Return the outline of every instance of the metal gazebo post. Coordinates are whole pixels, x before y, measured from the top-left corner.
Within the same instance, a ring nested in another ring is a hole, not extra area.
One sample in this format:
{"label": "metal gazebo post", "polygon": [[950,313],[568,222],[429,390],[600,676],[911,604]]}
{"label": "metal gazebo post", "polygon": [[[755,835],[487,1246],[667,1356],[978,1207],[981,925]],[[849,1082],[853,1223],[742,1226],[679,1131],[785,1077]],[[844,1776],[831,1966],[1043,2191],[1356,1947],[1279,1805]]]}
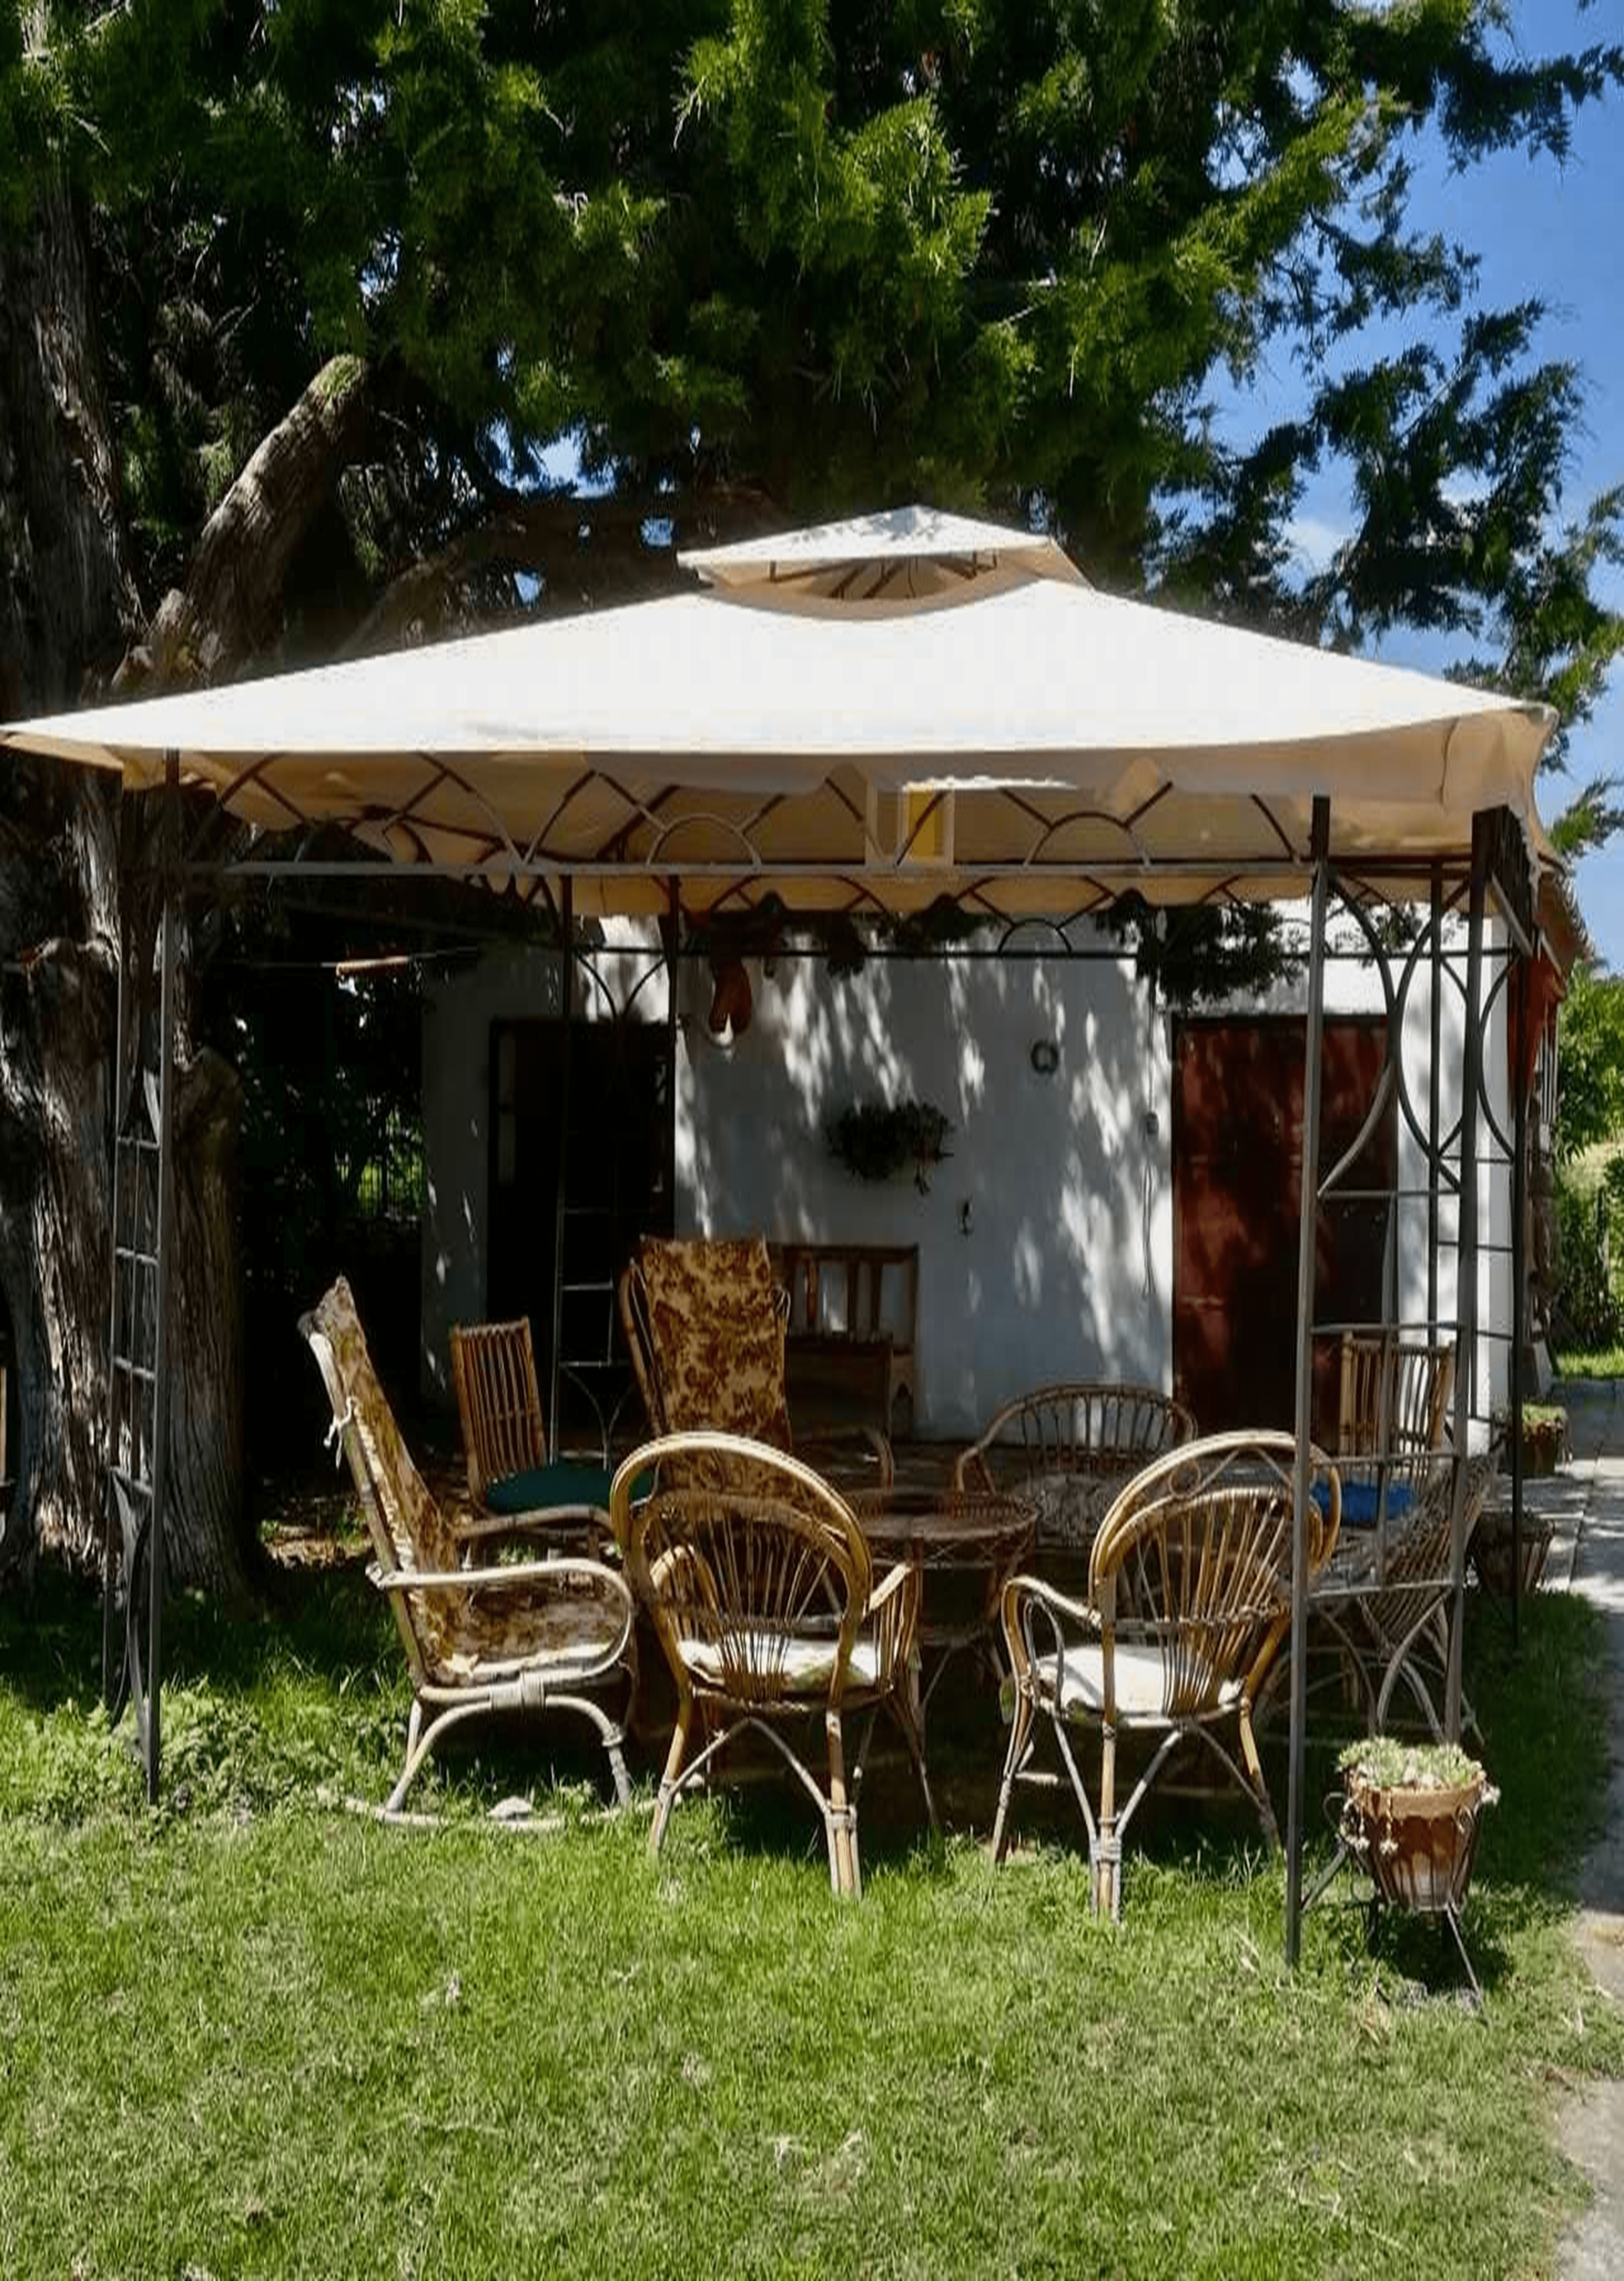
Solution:
{"label": "metal gazebo post", "polygon": [[1467,1441],[1476,1368],[1478,1297],[1478,1111],[1482,1074],[1482,1002],[1483,937],[1490,847],[1491,813],[1480,810],[1473,820],[1466,994],[1465,1008],[1457,1256],[1457,1343],[1452,1425],[1454,1466],[1451,1523],[1451,1593],[1444,1725],[1448,1737],[1458,1741],[1461,1721],[1465,1559],[1464,1512]]}
{"label": "metal gazebo post", "polygon": [[1512,1535],[1512,1634],[1513,1652],[1520,1646],[1523,1517],[1523,1353],[1526,1333],[1526,1233],[1527,1134],[1527,1037],[1531,959],[1517,952],[1512,1008],[1513,1028],[1512,1066],[1513,1072],[1512,1201],[1512,1340],[1508,1389],[1511,1419]]}
{"label": "metal gazebo post", "polygon": [[1289,1754],[1288,1806],[1285,1953],[1289,1967],[1298,1962],[1301,1934],[1303,1813],[1306,1720],[1307,1555],[1313,1378],[1313,1349],[1325,980],[1325,940],[1329,877],[1330,801],[1318,794],[1313,802],[1311,846],[1313,862],[1300,1193],[1296,1379],[1295,1416],[1295,1457],[1292,1578]]}
{"label": "metal gazebo post", "polygon": [[[173,1219],[172,1122],[175,957],[181,871],[179,754],[166,754],[161,832],[161,905],[157,943],[159,995],[156,1071],[147,1068],[151,975],[132,970],[146,953],[128,869],[121,881],[120,956],[113,1088],[111,1294],[109,1355],[107,1540],[104,1558],[104,1689],[113,1718],[131,1701],[149,1801],[159,1794],[161,1751],[161,1658],[168,1425],[167,1289]],[[121,1660],[115,1670],[115,1610],[121,1590],[124,1635]],[[146,1626],[144,1657],[141,1635],[144,1577]],[[128,1097],[123,1089],[127,1048],[131,1061]]]}

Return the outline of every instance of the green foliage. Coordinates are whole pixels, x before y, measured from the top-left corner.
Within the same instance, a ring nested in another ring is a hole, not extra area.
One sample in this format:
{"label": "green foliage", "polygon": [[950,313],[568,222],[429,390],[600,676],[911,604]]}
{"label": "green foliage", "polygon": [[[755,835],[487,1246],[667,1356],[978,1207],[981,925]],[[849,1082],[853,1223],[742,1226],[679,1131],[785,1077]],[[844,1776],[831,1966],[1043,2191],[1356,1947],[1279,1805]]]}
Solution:
{"label": "green foliage", "polygon": [[[19,0],[7,0],[0,27],[0,194],[20,211],[52,157],[91,199],[126,479],[151,582],[170,578],[227,476],[332,350],[352,348],[374,367],[378,415],[337,514],[291,569],[288,628],[321,647],[398,571],[483,525],[539,480],[563,438],[610,491],[700,524],[746,495],[775,519],[924,496],[1030,515],[1054,527],[1094,575],[1345,644],[1404,622],[1460,637],[1463,666],[1585,715],[1621,636],[1595,584],[1620,559],[1620,494],[1610,491],[1563,530],[1559,477],[1583,392],[1574,367],[1538,359],[1542,304],[1478,307],[1471,247],[1415,231],[1406,213],[1413,141],[1429,128],[1460,166],[1506,147],[1561,159],[1576,112],[1624,78],[1624,49],[1531,55],[1496,0],[1237,10],[1226,0],[1033,11],[1022,1],[635,0],[608,13],[433,0],[258,9],[195,0],[49,11],[50,39],[24,50]],[[444,605],[449,616],[524,607],[515,571],[535,574],[542,606],[592,583],[592,562],[650,553],[648,535],[606,516],[584,549],[568,523],[481,554]],[[1359,522],[1332,568],[1305,584],[1291,570],[1290,525],[1310,474],[1345,469]],[[1295,360],[1304,377],[1302,416],[1238,446],[1210,400]],[[1408,344],[1361,358],[1363,329],[1378,320]]]}
{"label": "green foliage", "polygon": [[1624,1378],[1624,1340],[1603,1347],[1589,1348],[1574,1344],[1563,1346],[1555,1356],[1558,1377],[1564,1380],[1605,1380]]}
{"label": "green foliage", "polygon": [[1597,1144],[1624,1138],[1624,978],[1599,974],[1582,963],[1573,969],[1559,1014],[1558,1145],[1561,1156],[1569,1159]]}
{"label": "green foliage", "polygon": [[1296,975],[1303,963],[1286,940],[1269,907],[1257,905],[1199,905],[1157,913],[1134,893],[1117,897],[1101,915],[1101,924],[1133,953],[1136,974],[1153,984],[1162,1003],[1182,1009],[1241,993],[1258,994]]}
{"label": "green foliage", "polygon": [[929,1169],[952,1153],[942,1145],[954,1126],[937,1107],[909,1099],[893,1104],[876,1102],[848,1104],[826,1123],[825,1138],[830,1151],[856,1179],[883,1182],[911,1166],[916,1185],[922,1194],[929,1190]]}
{"label": "green foliage", "polygon": [[1624,1304],[1620,1304],[1620,1269],[1624,1269],[1624,1199],[1617,1186],[1570,1164],[1558,1166],[1554,1196],[1557,1225],[1558,1285],[1553,1326],[1558,1345],[1596,1349],[1608,1348],[1624,1331]]}
{"label": "green foliage", "polygon": [[1374,1788],[1427,1790],[1460,1788],[1482,1781],[1483,1767],[1456,1743],[1423,1743],[1385,1735],[1366,1737],[1346,1747],[1337,1758],[1338,1770]]}

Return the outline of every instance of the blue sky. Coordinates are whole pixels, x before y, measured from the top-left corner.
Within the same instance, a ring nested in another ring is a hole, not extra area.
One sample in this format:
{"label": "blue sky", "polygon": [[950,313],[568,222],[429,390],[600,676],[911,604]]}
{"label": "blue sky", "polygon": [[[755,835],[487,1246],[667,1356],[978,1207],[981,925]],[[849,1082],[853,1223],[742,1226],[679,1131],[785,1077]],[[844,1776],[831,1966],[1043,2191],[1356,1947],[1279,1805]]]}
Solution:
{"label": "blue sky", "polygon": [[[1452,177],[1435,143],[1424,145],[1417,166],[1412,210],[1414,222],[1458,236],[1481,254],[1479,303],[1492,309],[1537,294],[1551,310],[1535,347],[1540,357],[1570,360],[1581,367],[1588,398],[1585,429],[1576,437],[1562,520],[1576,521],[1595,495],[1624,477],[1624,95],[1581,112],[1566,166],[1512,153]],[[1589,724],[1574,735],[1566,777],[1548,772],[1540,792],[1542,813],[1554,816],[1593,775],[1624,771],[1624,668],[1620,663]],[[1597,948],[1614,970],[1624,972],[1624,833],[1578,867],[1576,884],[1581,907]],[[1545,0],[1517,9],[1516,24],[1529,54],[1576,48],[1619,35],[1611,10]],[[1346,528],[1346,495],[1329,484],[1304,499],[1300,530],[1305,554],[1321,558]],[[1437,669],[1450,653],[1415,637],[1394,636],[1382,650],[1392,661]],[[1615,575],[1601,589],[1613,606],[1624,606],[1624,579]],[[1282,370],[1276,411],[1287,409],[1294,389]]]}

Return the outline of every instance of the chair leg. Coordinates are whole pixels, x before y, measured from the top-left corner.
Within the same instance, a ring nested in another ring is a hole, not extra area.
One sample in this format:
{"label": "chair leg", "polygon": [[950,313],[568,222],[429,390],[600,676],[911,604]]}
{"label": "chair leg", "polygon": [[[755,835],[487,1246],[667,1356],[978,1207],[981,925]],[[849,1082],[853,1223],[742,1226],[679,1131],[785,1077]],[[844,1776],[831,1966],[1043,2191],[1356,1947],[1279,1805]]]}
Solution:
{"label": "chair leg", "polygon": [[1010,1814],[1015,1782],[1029,1752],[1034,1710],[1030,1697],[1024,1689],[1017,1689],[1010,1733],[1001,1784],[992,1841],[994,1862],[1002,1861],[1007,1848]]}
{"label": "chair leg", "polygon": [[826,1817],[830,1842],[832,1889],[839,1894],[861,1898],[855,1818],[848,1801],[845,1775],[843,1740],[839,1712],[831,1708],[825,1713],[830,1776],[829,1808]]}
{"label": "chair leg", "polygon": [[1113,1724],[1102,1722],[1101,1796],[1098,1836],[1091,1848],[1091,1905],[1095,1914],[1107,1913],[1114,1922],[1120,1917],[1120,1843],[1116,1834],[1115,1775],[1116,1729]]}
{"label": "chair leg", "polygon": [[920,1786],[932,1833],[940,1836],[940,1827],[927,1771],[923,1718],[916,1691],[910,1689],[905,1692],[897,1692],[887,1697],[892,1713],[901,1730]]}
{"label": "chair leg", "polygon": [[655,1855],[660,1851],[685,1756],[693,1707],[693,1697],[684,1690],[680,1696],[668,1758],[660,1787],[650,1835],[649,1852]]}
{"label": "chair leg", "polygon": [[1278,1852],[1281,1845],[1278,1826],[1263,1775],[1254,1732],[1249,1704],[1243,1697],[1239,1707],[1239,1732],[1245,1767],[1259,1813],[1266,1842]]}
{"label": "chair leg", "polygon": [[441,1709],[424,1723],[422,1703],[414,1697],[408,1722],[407,1751],[405,1767],[383,1808],[386,1817],[399,1813],[410,1787],[444,1732],[472,1717],[485,1715],[491,1707],[488,1700],[483,1696],[469,1702],[454,1704]]}

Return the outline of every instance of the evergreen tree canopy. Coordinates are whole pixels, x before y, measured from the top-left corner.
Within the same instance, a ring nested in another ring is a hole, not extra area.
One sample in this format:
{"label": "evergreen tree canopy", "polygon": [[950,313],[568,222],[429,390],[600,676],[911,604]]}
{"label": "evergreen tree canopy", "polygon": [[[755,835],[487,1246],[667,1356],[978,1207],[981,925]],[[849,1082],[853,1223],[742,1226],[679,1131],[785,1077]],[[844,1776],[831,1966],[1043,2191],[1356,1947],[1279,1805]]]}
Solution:
{"label": "evergreen tree canopy", "polygon": [[[1336,0],[638,0],[539,7],[526,0],[140,0],[119,10],[6,1],[0,75],[0,201],[20,222],[44,168],[64,166],[89,211],[135,577],[148,611],[195,568],[199,536],[259,445],[325,369],[344,407],[303,440],[321,473],[287,528],[286,555],[213,642],[167,625],[135,667],[173,682],[271,655],[307,656],[660,580],[670,530],[770,523],[918,497],[1046,521],[1096,579],[1349,645],[1404,624],[1446,636],[1464,669],[1585,715],[1620,637],[1593,574],[1620,555],[1621,491],[1562,526],[1559,491],[1583,384],[1574,365],[1539,359],[1540,301],[1479,307],[1472,247],[1412,227],[1406,197],[1419,135],[1432,132],[1460,168],[1507,146],[1561,161],[1576,110],[1624,77],[1624,48],[1526,59],[1500,0],[1416,0],[1398,8]],[[1310,475],[1345,468],[1357,522],[1322,574],[1293,575],[1290,522]],[[1296,368],[1297,415],[1241,443],[1232,416],[1267,360]],[[576,463],[606,500],[561,504],[548,471]],[[1407,344],[1361,360],[1360,333],[1375,319]]]}

